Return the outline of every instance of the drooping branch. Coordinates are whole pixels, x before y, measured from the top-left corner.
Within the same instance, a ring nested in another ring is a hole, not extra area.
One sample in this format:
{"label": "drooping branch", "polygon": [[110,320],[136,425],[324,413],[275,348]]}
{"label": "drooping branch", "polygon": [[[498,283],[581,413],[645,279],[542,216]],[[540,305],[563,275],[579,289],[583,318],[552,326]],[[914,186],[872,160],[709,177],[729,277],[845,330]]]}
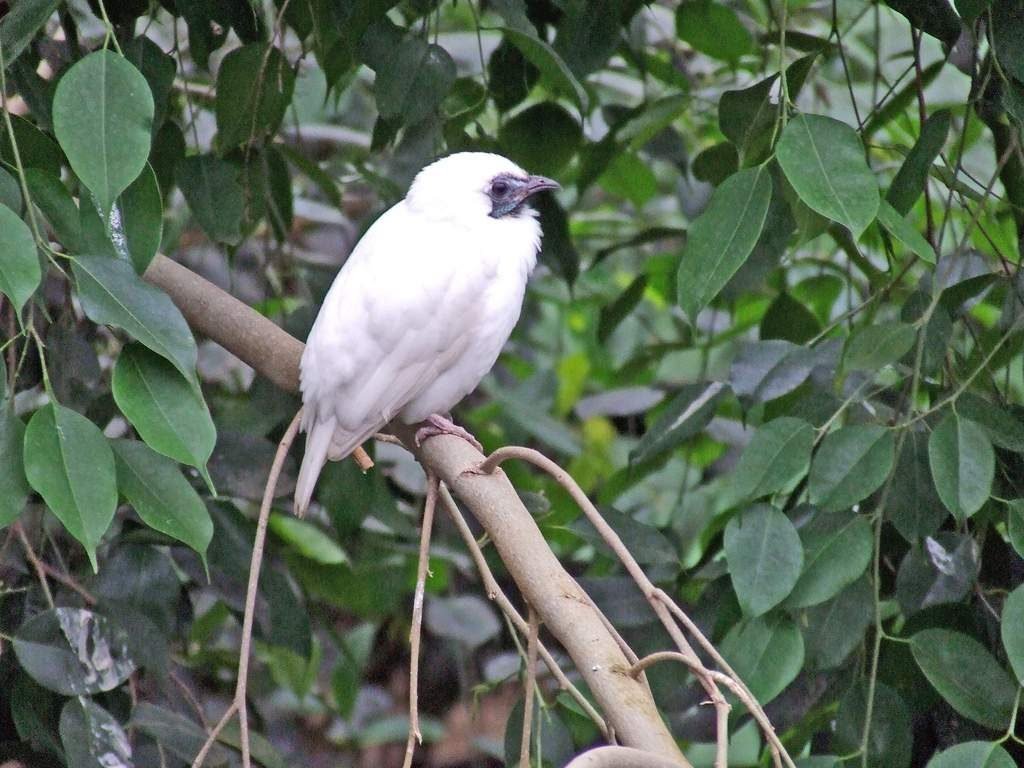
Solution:
{"label": "drooping branch", "polygon": [[[568,652],[606,716],[608,724],[622,743],[661,758],[664,765],[689,766],[665,725],[647,686],[628,675],[632,665],[598,616],[589,597],[561,565],[548,546],[534,520],[503,473],[481,474],[476,470],[485,457],[462,439],[444,435],[425,441],[415,454],[424,467],[438,476],[468,508],[487,531],[526,601],[537,611],[538,616]],[[211,338],[285,390],[296,391],[298,384],[298,365],[303,345],[260,314],[187,269],[158,254],[144,276],[147,280],[167,292],[193,328]]]}

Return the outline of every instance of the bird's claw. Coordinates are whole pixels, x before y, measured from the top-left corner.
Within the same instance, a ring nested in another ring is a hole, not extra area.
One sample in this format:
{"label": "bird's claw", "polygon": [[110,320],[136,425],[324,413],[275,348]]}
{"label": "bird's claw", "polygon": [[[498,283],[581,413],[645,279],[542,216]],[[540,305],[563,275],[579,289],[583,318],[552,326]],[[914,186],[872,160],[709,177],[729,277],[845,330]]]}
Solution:
{"label": "bird's claw", "polygon": [[483,453],[483,448],[473,435],[447,418],[438,414],[433,414],[426,419],[423,426],[419,427],[414,436],[414,441],[417,448],[426,440],[435,436],[446,434],[458,437],[468,442],[479,451]]}

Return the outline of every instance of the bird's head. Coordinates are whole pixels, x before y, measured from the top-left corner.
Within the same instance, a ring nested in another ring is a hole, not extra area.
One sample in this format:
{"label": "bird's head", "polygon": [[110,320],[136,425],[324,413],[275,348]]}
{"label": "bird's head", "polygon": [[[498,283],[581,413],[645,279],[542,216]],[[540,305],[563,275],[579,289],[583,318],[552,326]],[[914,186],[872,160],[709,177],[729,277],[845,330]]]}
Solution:
{"label": "bird's head", "polygon": [[527,205],[528,200],[538,192],[561,188],[558,183],[546,177],[529,174],[506,158],[496,154],[477,152],[463,152],[445,157],[424,168],[416,177],[406,197],[407,204],[415,210],[447,218],[482,221],[484,217],[494,220],[528,217],[532,218],[536,214]]}

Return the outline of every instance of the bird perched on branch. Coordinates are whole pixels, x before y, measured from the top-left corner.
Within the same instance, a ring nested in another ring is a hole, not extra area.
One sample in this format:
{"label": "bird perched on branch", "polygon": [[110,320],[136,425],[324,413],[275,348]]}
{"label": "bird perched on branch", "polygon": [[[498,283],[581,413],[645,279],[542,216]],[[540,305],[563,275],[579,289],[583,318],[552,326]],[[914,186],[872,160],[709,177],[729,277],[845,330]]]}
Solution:
{"label": "bird perched on branch", "polygon": [[530,175],[505,158],[489,153],[457,153],[426,166],[416,177],[405,198],[382,215],[366,232],[335,279],[309,335],[301,363],[302,427],[307,433],[306,448],[294,495],[295,514],[305,514],[324,461],[344,458],[396,416],[406,424],[426,423],[417,431],[417,442],[435,434],[453,434],[476,442],[447,416],[451,408],[477,386],[493,365],[519,317],[527,280],[536,262],[541,236],[540,226],[528,202],[535,193],[560,187],[556,182],[542,176]]}

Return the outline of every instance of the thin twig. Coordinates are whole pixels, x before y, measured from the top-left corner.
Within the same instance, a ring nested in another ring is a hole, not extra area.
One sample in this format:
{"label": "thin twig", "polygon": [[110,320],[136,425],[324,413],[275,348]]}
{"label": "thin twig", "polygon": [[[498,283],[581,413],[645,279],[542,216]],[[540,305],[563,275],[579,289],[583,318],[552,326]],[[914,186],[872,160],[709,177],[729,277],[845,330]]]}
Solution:
{"label": "thin twig", "polygon": [[44,566],[34,550],[26,534],[20,521],[16,521],[12,526],[24,550],[26,556],[36,572],[38,580],[40,584],[48,605],[50,608],[54,608],[54,600],[48,583]]}
{"label": "thin twig", "polygon": [[418,707],[418,679],[423,607],[426,580],[429,568],[429,548],[439,484],[437,476],[428,470],[427,475],[427,490],[421,531],[417,577],[415,589],[410,634],[409,716],[409,730],[403,768],[410,768],[417,742],[422,744],[422,735],[419,728]]}
{"label": "thin twig", "polygon": [[65,586],[79,594],[86,603],[91,606],[97,604],[97,598],[93,595],[73,578],[59,570],[45,561],[40,561],[40,565],[49,577],[59,582]]}
{"label": "thin twig", "polygon": [[524,709],[520,750],[519,768],[530,768],[530,741],[533,713],[533,701],[536,678],[536,669],[539,628],[539,619],[532,606],[528,606],[528,622],[529,628],[527,650],[527,664],[524,685]]}
{"label": "thin twig", "polygon": [[210,733],[192,764],[192,768],[199,768],[212,745],[235,711],[239,716],[240,740],[243,768],[251,768],[246,692],[256,600],[267,526],[277,484],[283,465],[299,427],[302,411],[301,407],[291,421],[280,442],[269,472],[259,514],[250,565],[239,657],[238,675],[233,703],[222,718]]}
{"label": "thin twig", "polygon": [[[498,584],[491,571],[482,552],[469,527],[446,486],[441,484],[440,497],[469,551],[481,576],[488,598],[494,601],[521,634],[528,634],[528,624],[518,612]],[[614,744],[614,735],[610,731],[605,721],[590,702],[568,678],[551,655],[542,642],[538,641],[538,650],[541,657],[562,688],[569,694],[597,726],[607,741]]]}

